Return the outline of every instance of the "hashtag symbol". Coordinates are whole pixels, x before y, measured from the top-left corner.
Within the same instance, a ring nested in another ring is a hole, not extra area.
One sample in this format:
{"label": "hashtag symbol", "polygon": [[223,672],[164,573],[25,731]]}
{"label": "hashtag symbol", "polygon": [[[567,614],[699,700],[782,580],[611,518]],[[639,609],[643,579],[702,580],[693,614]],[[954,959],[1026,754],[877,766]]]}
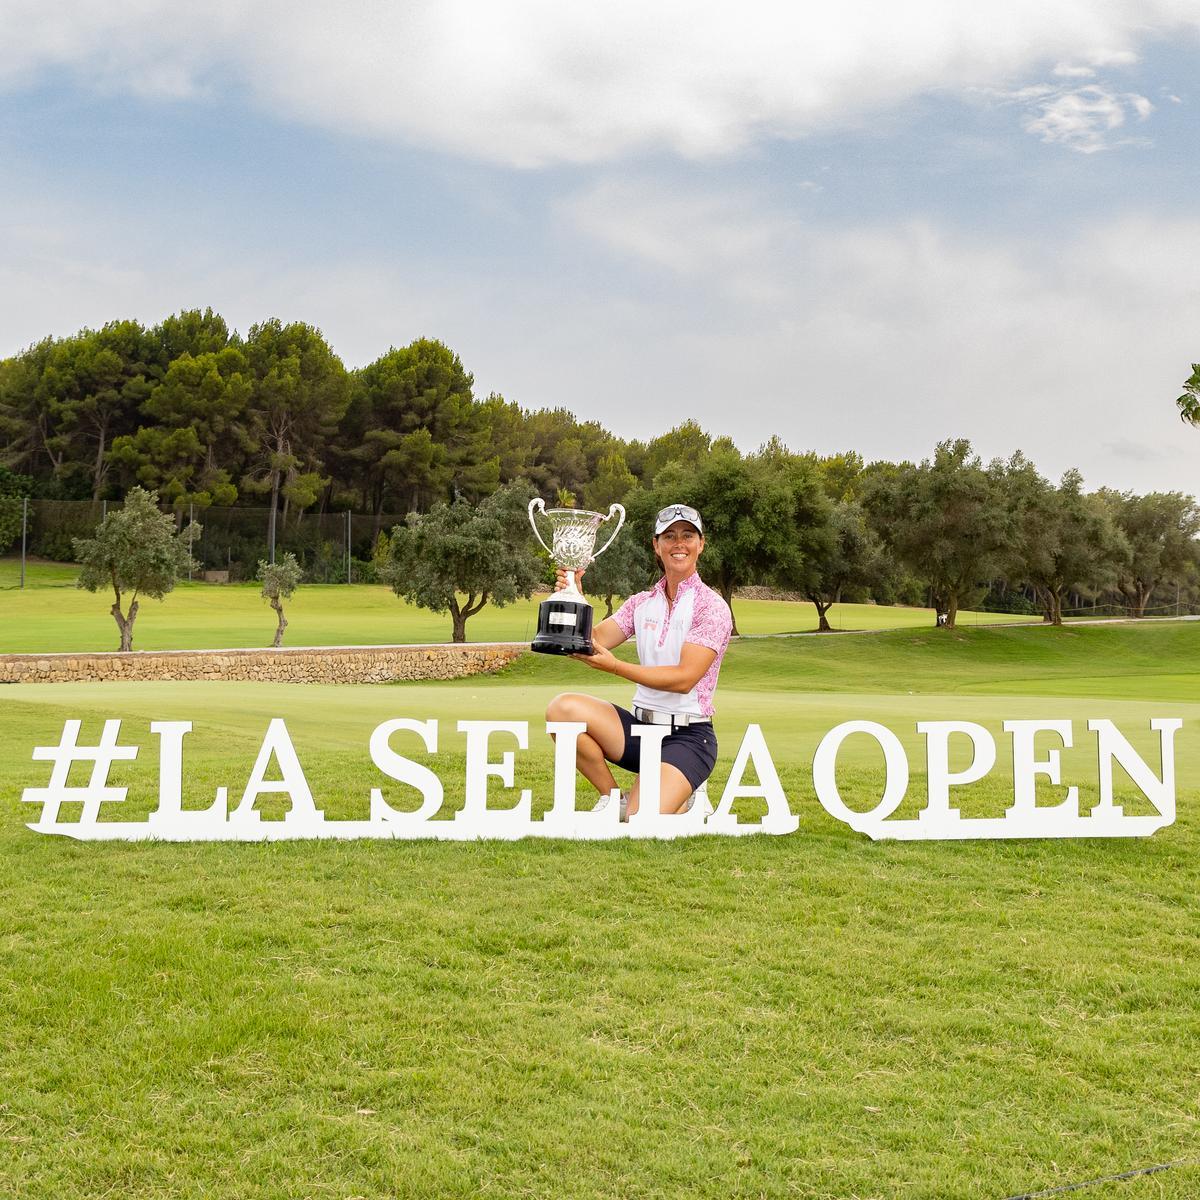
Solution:
{"label": "hashtag symbol", "polygon": [[[108,775],[114,760],[135,760],[139,749],[135,746],[117,746],[117,740],[121,723],[119,719],[106,720],[99,744],[94,746],[78,746],[81,720],[67,720],[58,746],[35,747],[32,754],[33,761],[51,761],[53,765],[48,786],[44,788],[25,788],[22,797],[23,802],[41,803],[43,807],[39,824],[45,826],[57,824],[61,805],[65,802],[84,802],[79,824],[94,823],[98,818],[100,804],[107,802],[120,802],[126,798],[128,788],[107,786]],[[85,787],[68,787],[69,769],[76,762],[90,762],[94,764],[89,782]]]}

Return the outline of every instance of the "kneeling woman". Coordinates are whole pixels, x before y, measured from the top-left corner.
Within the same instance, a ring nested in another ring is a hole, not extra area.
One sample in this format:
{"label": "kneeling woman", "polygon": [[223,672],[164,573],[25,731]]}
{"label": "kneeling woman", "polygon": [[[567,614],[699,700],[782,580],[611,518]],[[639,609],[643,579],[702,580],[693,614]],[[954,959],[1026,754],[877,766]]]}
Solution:
{"label": "kneeling woman", "polygon": [[[632,712],[591,696],[577,693],[560,694],[548,705],[547,720],[582,722],[588,727],[577,742],[577,767],[605,798],[617,786],[608,763],[639,773],[641,739],[630,735],[634,724],[668,724],[672,729],[661,745],[660,808],[664,814],[682,811],[695,789],[707,779],[716,762],[717,744],[712,724],[714,694],[720,665],[731,635],[732,617],[723,598],[703,583],[696,568],[705,545],[701,515],[691,506],[673,505],[658,512],[652,544],[664,574],[652,589],[630,597],[611,618],[606,619],[592,632],[596,654],[572,656],[591,667],[637,683]],[[630,664],[612,655],[612,649],[635,636],[640,663]],[[622,800],[622,818],[638,810],[640,778]]]}

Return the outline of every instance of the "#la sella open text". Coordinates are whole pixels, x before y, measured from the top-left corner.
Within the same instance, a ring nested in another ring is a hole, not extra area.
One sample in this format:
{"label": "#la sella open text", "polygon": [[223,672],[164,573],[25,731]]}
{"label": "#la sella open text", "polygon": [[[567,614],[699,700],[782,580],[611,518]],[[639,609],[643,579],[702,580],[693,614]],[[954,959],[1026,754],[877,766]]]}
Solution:
{"label": "#la sella open text", "polygon": [[[529,722],[462,720],[456,730],[465,736],[466,766],[462,808],[449,819],[439,819],[446,793],[435,770],[402,754],[391,743],[400,735],[415,739],[428,755],[438,753],[438,721],[399,717],[382,722],[369,736],[370,760],[386,780],[415,789],[421,802],[413,812],[392,807],[400,788],[371,787],[368,820],[329,820],[317,805],[284,719],[270,718],[245,790],[231,809],[227,787],[217,787],[214,801],[204,809],[184,808],[184,743],[191,721],[154,721],[149,726],[158,748],[158,806],[142,821],[99,820],[101,806],[124,802],[128,789],[107,784],[113,762],[136,759],[140,747],[119,744],[120,719],[106,719],[98,744],[80,745],[81,720],[67,720],[58,745],[35,747],[32,760],[53,763],[48,786],[25,788],[22,801],[42,805],[41,816],[29,829],[86,840],[241,841],[374,838],[460,840],[542,837],[573,839],[660,838],[703,835],[790,834],[799,828],[759,724],[747,726],[720,799],[714,808],[703,789],[686,812],[660,813],[658,765],[668,726],[634,726],[642,746],[640,808],[622,823],[616,796],[592,812],[577,805],[576,742],[587,729],[582,723],[548,722],[544,728],[555,737],[553,803],[537,821],[532,816],[532,790],[522,789],[514,806],[489,807],[489,794],[516,788],[516,749],[529,750]],[[1037,784],[1063,789],[1061,749],[1073,747],[1074,729],[1071,720],[1010,720],[1002,724],[1011,741],[1012,802],[1001,817],[965,818],[952,801],[951,789],[980,781],[995,767],[998,744],[986,727],[967,721],[920,721],[914,727],[925,739],[926,803],[912,819],[890,819],[909,791],[910,764],[903,745],[892,729],[868,720],[847,721],[825,733],[812,760],[816,797],[830,815],[874,839],[936,840],[990,838],[1146,836],[1175,821],[1175,736],[1184,723],[1178,718],[1153,718],[1148,725],[1158,735],[1159,769],[1156,774],[1110,719],[1087,720],[1087,730],[1095,738],[1098,802],[1082,813],[1077,785],[1050,802],[1038,802]],[[850,736],[873,738],[883,754],[886,771],[882,796],[870,811],[855,811],[845,804],[838,788],[838,755]],[[1128,815],[1114,800],[1114,765],[1119,765],[1155,811],[1148,815]],[[283,819],[264,819],[254,806],[262,795],[285,794],[291,804]],[[951,771],[951,740],[966,737],[973,752],[970,766]],[[741,799],[756,799],[766,811],[758,821],[740,821],[732,806]],[[90,762],[91,778],[85,786],[68,786],[71,766]],[[81,803],[78,819],[63,820],[62,804]]]}

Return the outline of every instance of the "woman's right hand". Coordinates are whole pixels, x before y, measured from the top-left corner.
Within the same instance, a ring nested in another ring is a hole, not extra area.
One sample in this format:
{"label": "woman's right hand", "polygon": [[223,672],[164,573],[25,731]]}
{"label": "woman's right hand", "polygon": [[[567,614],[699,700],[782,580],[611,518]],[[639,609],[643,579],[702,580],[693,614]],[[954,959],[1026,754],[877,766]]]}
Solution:
{"label": "woman's right hand", "polygon": [[[556,570],[556,579],[555,592],[563,590],[567,587],[567,571],[559,566]],[[586,568],[574,571],[576,588],[582,593],[582,578]]]}

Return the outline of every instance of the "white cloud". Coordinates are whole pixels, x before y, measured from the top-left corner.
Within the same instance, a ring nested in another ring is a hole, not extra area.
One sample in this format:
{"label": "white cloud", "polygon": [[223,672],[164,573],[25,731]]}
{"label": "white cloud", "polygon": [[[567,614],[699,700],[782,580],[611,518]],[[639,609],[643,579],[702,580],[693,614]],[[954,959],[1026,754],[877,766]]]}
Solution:
{"label": "white cloud", "polygon": [[1001,5],[974,5],[955,0],[851,0],[839,5],[748,0],[737,6],[681,0],[615,0],[603,5],[564,4],[559,0],[413,0],[404,4],[351,0],[333,6],[316,0],[217,0],[189,7],[163,0],[115,4],[101,0],[0,0],[0,27],[21,32],[0,42],[0,86],[19,87],[52,70],[69,72],[86,86],[178,98],[236,89],[272,112],[335,129],[392,139],[510,165],[603,161],[627,154],[664,149],[693,157],[730,152],[765,136],[794,136],[847,123],[928,92],[1007,87],[1057,61],[1071,70],[1130,62],[1142,40],[1200,30],[1196,0],[1017,0]]}
{"label": "white cloud", "polygon": [[1109,66],[1121,67],[1134,65],[1138,60],[1137,52],[1127,49],[1094,50],[1089,56],[1088,61],[1094,66],[1100,67]]}
{"label": "white cloud", "polygon": [[1063,78],[1093,78],[1097,73],[1097,68],[1130,66],[1138,62],[1138,56],[1133,50],[1119,50],[1101,48],[1092,50],[1078,59],[1058,63],[1053,70],[1054,75]]}
{"label": "white cloud", "polygon": [[1148,98],[1136,93],[1118,93],[1097,84],[1071,90],[1050,90],[1037,97],[1036,112],[1025,121],[1023,128],[1045,143],[1063,145],[1086,154],[1095,153],[1127,139],[1112,137],[1124,128],[1130,115],[1143,122],[1155,108]]}
{"label": "white cloud", "polygon": [[747,300],[769,301],[781,295],[779,282],[761,268],[795,234],[794,218],[760,212],[755,197],[748,192],[713,193],[650,191],[633,180],[609,180],[578,194],[561,204],[561,213],[578,230],[607,244],[621,255],[664,268],[683,278],[719,276],[728,295]]}

